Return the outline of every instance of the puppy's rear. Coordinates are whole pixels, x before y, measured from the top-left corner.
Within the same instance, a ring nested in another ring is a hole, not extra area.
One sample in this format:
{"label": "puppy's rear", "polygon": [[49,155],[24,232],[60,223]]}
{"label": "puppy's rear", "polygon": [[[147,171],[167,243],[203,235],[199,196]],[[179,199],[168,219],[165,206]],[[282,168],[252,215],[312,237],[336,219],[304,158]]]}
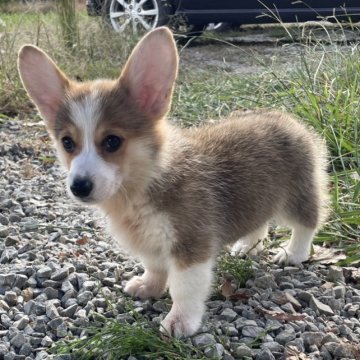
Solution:
{"label": "puppy's rear", "polygon": [[177,138],[173,140],[171,162],[164,171],[163,175],[148,188],[153,201],[159,208],[171,214],[179,237],[178,243],[173,250],[176,257],[187,264],[196,263],[221,245],[234,243],[241,238],[235,248],[245,252],[258,242],[258,250],[263,245],[258,241],[266,236],[268,222],[274,220],[293,229],[293,235],[289,246],[277,256],[277,261],[297,264],[308,259],[312,238],[326,214],[326,149],[322,140],[314,133],[284,113],[272,111],[262,111],[222,121],[216,125],[205,126],[192,130],[184,130],[181,136],[182,140],[181,147],[176,146]]}

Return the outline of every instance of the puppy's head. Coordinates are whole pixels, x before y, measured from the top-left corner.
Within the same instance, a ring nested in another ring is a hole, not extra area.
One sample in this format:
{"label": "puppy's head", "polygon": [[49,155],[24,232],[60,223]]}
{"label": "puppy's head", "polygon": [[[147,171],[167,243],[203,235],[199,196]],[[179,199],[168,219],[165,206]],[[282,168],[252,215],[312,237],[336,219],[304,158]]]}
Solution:
{"label": "puppy's head", "polygon": [[109,199],[122,188],[126,191],[129,186],[133,188],[147,180],[154,168],[162,143],[162,125],[164,118],[170,107],[173,86],[177,73],[178,58],[175,44],[171,32],[165,28],[158,28],[145,36],[137,45],[130,56],[119,78],[115,80],[99,80],[91,82],[81,83],[69,80],[66,76],[46,54],[38,48],[30,45],[23,46],[19,53],[18,67],[23,84],[44,119],[47,128],[55,143],[60,159],[68,170],[67,186],[71,195],[82,202],[91,203],[100,203]]}

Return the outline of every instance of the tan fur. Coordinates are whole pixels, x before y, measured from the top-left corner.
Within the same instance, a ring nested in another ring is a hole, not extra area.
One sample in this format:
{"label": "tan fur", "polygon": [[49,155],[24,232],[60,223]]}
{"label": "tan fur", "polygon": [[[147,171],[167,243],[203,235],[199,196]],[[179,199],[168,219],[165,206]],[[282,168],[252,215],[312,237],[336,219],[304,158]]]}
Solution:
{"label": "tan fur", "polygon": [[[326,214],[326,184],[325,161],[326,151],[319,137],[286,114],[272,111],[251,114],[223,121],[215,125],[207,125],[196,129],[184,130],[173,139],[172,162],[158,181],[154,181],[148,192],[151,199],[160,210],[171,214],[178,234],[178,241],[173,249],[174,256],[182,263],[190,264],[199,262],[211,254],[212,249],[218,249],[221,245],[233,243],[279,215],[283,219],[297,221],[306,227],[318,228]],[[178,142],[181,146],[175,147]]]}
{"label": "tan fur", "polygon": [[[188,129],[175,128],[166,122],[165,116],[170,107],[174,81],[177,74],[177,56],[175,44],[169,31],[163,28],[149,33],[134,50],[119,79],[79,83],[69,81],[41,50],[35,57],[47,67],[47,73],[54,85],[48,85],[42,76],[37,88],[33,83],[37,81],[31,70],[36,67],[32,58],[34,49],[24,48],[20,55],[19,67],[24,83],[40,110],[46,118],[47,127],[54,138],[60,156],[68,170],[82,147],[82,142],[91,141],[92,161],[122,179],[115,192],[96,203],[108,217],[112,232],[117,240],[143,260],[146,268],[145,275],[132,279],[124,290],[141,298],[160,295],[165,288],[167,277],[170,282],[170,292],[176,304],[164,321],[164,328],[178,336],[191,334],[198,328],[204,308],[203,304],[211,282],[210,271],[214,257],[224,245],[235,243],[239,239],[263,234],[269,221],[275,219],[293,228],[293,238],[288,249],[291,262],[298,263],[307,259],[313,235],[326,217],[327,199],[326,148],[319,136],[289,115],[277,111],[265,110],[250,112],[235,112],[228,118],[211,125]],[[112,154],[103,150],[101,144],[106,135],[118,135],[123,141],[121,148]],[[60,144],[63,136],[71,136],[79,145],[75,153],[67,154]],[[42,86],[49,89],[51,94],[44,100],[39,90]],[[182,289],[194,294],[194,301],[189,303]],[[276,260],[283,262],[288,260],[281,254]],[[80,166],[86,166],[86,155]],[[204,284],[196,276],[204,276]],[[71,118],[75,112],[80,119]]]}
{"label": "tan fur", "polygon": [[[286,114],[268,110],[260,110],[253,112],[234,112],[229,119],[213,125],[205,125],[196,129],[184,130],[174,129],[161,118],[151,122],[129,101],[126,88],[122,84],[128,65],[119,81],[100,81],[84,83],[69,82],[65,98],[58,112],[54,127],[50,129],[59,140],[64,134],[71,134],[77,140],[81,135],[68,116],[68,103],[83,99],[96,88],[102,100],[101,114],[98,124],[95,141],[105,161],[115,163],[126,169],[128,176],[118,196],[119,202],[126,202],[131,194],[146,189],[147,202],[158,211],[169,213],[177,235],[177,241],[173,244],[172,253],[182,267],[206,260],[224,244],[232,243],[281,214],[281,219],[285,217],[296,220],[306,227],[317,228],[325,217],[326,193],[326,177],[325,170],[326,148],[317,135]],[[102,154],[99,143],[106,133],[117,134],[125,139],[125,144],[118,154]],[[128,232],[137,231],[139,219],[134,220],[125,216],[121,221]],[[108,200],[103,205],[106,213],[117,212]],[[69,163],[74,154],[66,154]],[[134,148],[140,149],[137,154]]]}

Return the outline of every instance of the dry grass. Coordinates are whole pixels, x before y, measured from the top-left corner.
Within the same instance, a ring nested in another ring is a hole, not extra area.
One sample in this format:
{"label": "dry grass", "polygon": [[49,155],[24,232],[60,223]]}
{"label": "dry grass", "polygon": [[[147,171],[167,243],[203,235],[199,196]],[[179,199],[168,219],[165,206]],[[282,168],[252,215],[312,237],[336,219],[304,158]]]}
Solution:
{"label": "dry grass", "polygon": [[105,26],[101,18],[89,18],[84,10],[78,10],[76,18],[79,34],[71,38],[71,47],[65,38],[57,12],[46,9],[45,13],[43,7],[30,7],[23,11],[3,13],[0,17],[0,113],[10,116],[32,112],[32,106],[21,85],[16,66],[17,53],[22,44],[32,44],[40,47],[48,53],[70,77],[84,80],[102,77],[114,77],[118,75],[119,69],[129,54],[137,39],[129,36],[121,36],[111,31],[108,26]]}

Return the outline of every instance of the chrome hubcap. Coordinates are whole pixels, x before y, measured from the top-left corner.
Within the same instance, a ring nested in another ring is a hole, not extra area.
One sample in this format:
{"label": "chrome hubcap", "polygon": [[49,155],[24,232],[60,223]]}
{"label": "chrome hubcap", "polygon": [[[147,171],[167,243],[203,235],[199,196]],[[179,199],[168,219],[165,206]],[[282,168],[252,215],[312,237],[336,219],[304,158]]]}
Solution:
{"label": "chrome hubcap", "polygon": [[113,0],[111,3],[109,12],[111,24],[116,31],[123,32],[129,28],[134,34],[138,34],[138,30],[150,30],[154,28],[158,22],[159,10],[156,0]]}

